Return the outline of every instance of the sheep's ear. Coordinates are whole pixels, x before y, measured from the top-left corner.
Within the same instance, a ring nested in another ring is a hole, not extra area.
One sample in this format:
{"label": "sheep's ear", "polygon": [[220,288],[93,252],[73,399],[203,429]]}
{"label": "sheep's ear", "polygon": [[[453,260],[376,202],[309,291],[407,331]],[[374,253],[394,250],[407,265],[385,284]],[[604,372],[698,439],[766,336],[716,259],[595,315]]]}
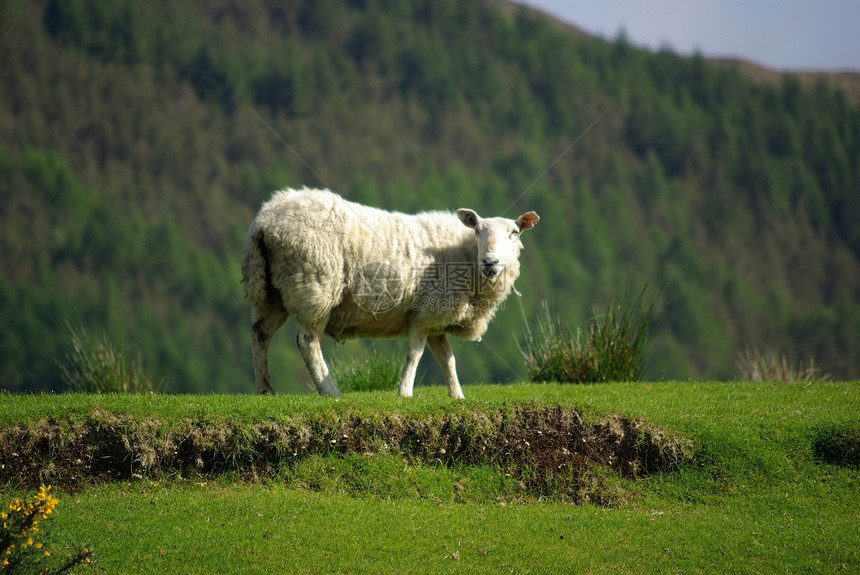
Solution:
{"label": "sheep's ear", "polygon": [[458,215],[463,224],[471,228],[476,228],[480,221],[480,218],[476,212],[472,210],[468,209],[460,209],[456,211]]}
{"label": "sheep's ear", "polygon": [[522,215],[517,218],[516,223],[521,232],[532,228],[539,222],[540,218],[533,210]]}

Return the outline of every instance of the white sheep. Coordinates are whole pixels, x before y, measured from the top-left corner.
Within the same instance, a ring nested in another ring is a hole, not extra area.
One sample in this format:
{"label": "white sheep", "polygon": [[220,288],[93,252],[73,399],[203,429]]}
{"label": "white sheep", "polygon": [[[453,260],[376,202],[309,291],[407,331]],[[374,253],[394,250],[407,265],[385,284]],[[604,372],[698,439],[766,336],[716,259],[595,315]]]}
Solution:
{"label": "white sheep", "polygon": [[515,220],[503,218],[482,218],[470,208],[452,212],[427,212],[414,215],[386,211],[351,202],[328,190],[303,189],[278,191],[263,206],[248,230],[242,268],[245,293],[254,308],[252,340],[257,393],[273,394],[267,358],[269,341],[290,315],[295,315],[299,326],[297,344],[311,377],[320,395],[341,395],[324,361],[319,337],[325,332],[336,340],[357,337],[409,337],[408,358],[398,387],[401,396],[411,397],[418,363],[427,343],[442,368],[450,397],[463,398],[453,354],[445,334],[479,342],[501,302],[508,296],[519,273],[520,234],[540,221],[536,212],[527,212]]}

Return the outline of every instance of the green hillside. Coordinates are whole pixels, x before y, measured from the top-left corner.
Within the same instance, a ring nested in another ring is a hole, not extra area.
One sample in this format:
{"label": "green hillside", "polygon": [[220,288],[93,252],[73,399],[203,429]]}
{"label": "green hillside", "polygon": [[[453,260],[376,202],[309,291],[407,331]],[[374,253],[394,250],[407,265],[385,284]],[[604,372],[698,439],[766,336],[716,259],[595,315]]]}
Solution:
{"label": "green hillside", "polygon": [[[133,2],[97,0],[8,1],[0,5],[0,386],[4,390],[63,389],[56,362],[71,350],[67,323],[100,330],[140,356],[170,391],[253,391],[249,335],[250,307],[243,301],[239,270],[245,231],[259,205],[276,188],[305,185],[333,188],[347,198],[402,211],[470,206],[482,214],[514,216],[532,208],[543,218],[526,240],[518,297],[509,300],[481,344],[454,344],[462,381],[511,381],[526,376],[513,339],[546,299],[573,324],[585,322],[593,304],[650,280],[665,287],[647,375],[658,378],[731,378],[734,353],[751,345],[815,361],[836,378],[860,378],[860,108],[823,83],[810,89],[790,75],[776,85],[748,81],[738,70],[691,58],[573,34],[540,15],[498,1],[412,0]],[[290,323],[277,337],[271,360],[276,391],[303,390],[308,379],[294,346],[294,328]],[[366,344],[349,342],[336,353],[359,355]],[[427,382],[440,378],[429,360]]]}

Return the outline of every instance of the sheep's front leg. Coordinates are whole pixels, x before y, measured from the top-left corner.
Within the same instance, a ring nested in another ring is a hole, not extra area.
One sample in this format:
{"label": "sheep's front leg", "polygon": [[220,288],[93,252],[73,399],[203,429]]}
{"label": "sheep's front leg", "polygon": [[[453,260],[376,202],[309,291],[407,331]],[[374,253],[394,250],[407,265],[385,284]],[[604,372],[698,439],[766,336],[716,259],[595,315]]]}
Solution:
{"label": "sheep's front leg", "polygon": [[428,344],[442,370],[448,389],[449,396],[452,398],[464,398],[458,378],[456,370],[456,364],[453,352],[445,334],[430,336],[427,341]]}
{"label": "sheep's front leg", "polygon": [[325,363],[320,342],[321,330],[300,326],[297,338],[297,344],[306,366],[319,394],[326,396],[342,396]]}
{"label": "sheep's front leg", "polygon": [[427,338],[427,334],[416,330],[410,330],[409,339],[409,347],[406,364],[401,379],[399,387],[399,395],[403,397],[412,397],[414,384],[418,365],[423,353]]}

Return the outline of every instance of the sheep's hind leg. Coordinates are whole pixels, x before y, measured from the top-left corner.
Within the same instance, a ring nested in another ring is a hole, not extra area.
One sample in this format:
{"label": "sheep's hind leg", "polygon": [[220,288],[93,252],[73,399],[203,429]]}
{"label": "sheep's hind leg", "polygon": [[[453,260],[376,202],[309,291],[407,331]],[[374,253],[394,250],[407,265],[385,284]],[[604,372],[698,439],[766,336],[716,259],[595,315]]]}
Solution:
{"label": "sheep's hind leg", "polygon": [[303,326],[300,327],[297,339],[297,344],[310,375],[320,395],[338,397],[342,395],[330,373],[322,353],[320,339],[321,331]]}
{"label": "sheep's hind leg", "polygon": [[267,357],[269,345],[272,337],[287,319],[288,314],[280,304],[274,304],[270,303],[261,308],[256,309],[257,315],[252,327],[252,345],[256,386],[258,394],[274,395]]}
{"label": "sheep's hind leg", "polygon": [[448,389],[449,396],[452,398],[465,398],[458,379],[456,369],[456,364],[453,352],[445,334],[428,337],[427,342],[443,372]]}
{"label": "sheep's hind leg", "polygon": [[403,397],[412,397],[413,393],[414,382],[416,375],[418,364],[422,356],[427,339],[427,334],[412,330],[409,335],[409,347],[406,364],[401,379],[399,387],[399,395]]}

